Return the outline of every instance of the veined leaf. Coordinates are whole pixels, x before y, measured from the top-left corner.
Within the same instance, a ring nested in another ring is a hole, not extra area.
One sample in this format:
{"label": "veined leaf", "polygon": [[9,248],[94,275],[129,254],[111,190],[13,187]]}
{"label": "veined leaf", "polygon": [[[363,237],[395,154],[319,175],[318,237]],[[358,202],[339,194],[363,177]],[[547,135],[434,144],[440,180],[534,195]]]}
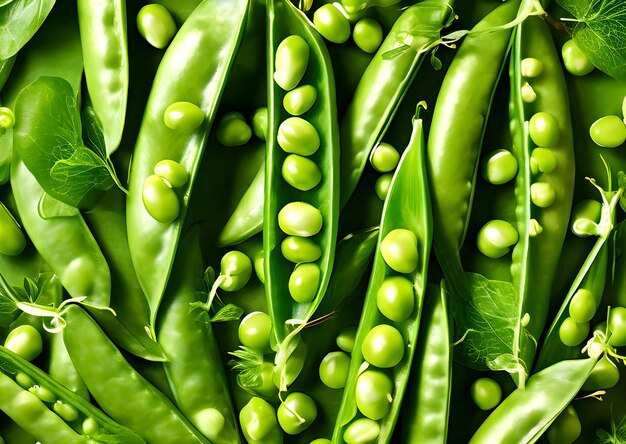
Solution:
{"label": "veined leaf", "polygon": [[18,0],[4,1],[0,0],[0,59],[6,59],[14,55],[29,41],[45,20],[55,3],[55,0]]}
{"label": "veined leaf", "polygon": [[244,312],[242,308],[237,306],[233,304],[227,304],[219,309],[216,314],[212,316],[210,320],[212,323],[219,322],[223,322],[236,321],[240,319]]}

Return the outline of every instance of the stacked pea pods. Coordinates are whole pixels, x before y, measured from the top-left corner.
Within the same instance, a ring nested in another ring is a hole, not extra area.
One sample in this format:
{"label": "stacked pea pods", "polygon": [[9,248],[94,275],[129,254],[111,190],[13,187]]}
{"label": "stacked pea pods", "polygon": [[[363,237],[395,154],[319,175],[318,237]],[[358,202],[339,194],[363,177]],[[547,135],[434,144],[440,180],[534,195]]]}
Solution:
{"label": "stacked pea pods", "polygon": [[626,6],[622,1],[454,0],[345,0],[341,2],[273,0],[159,0],[152,4],[130,0],[59,2],[49,0],[0,0],[0,340],[0,443],[444,443],[621,443],[626,435],[623,348],[626,344],[625,190],[626,90]]}

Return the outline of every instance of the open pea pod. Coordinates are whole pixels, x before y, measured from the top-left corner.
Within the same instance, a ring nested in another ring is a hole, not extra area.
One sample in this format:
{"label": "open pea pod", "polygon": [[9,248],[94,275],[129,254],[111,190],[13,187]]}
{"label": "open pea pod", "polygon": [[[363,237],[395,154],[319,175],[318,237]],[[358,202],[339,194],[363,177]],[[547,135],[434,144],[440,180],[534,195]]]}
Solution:
{"label": "open pea pod", "polygon": [[[136,434],[115,422],[90,403],[69,390],[35,366],[9,350],[0,345],[0,408],[22,428],[42,442],[54,444],[87,443],[95,441],[105,443],[130,444],[146,442]],[[93,432],[84,430],[85,421],[93,422]]]}
{"label": "open pea pod", "polygon": [[[269,123],[267,137],[264,222],[264,251],[265,281],[269,313],[274,326],[273,333],[278,349],[283,350],[283,342],[297,333],[312,316],[324,296],[331,274],[337,237],[339,194],[338,181],[339,141],[334,78],[329,55],[322,38],[303,12],[297,9],[287,0],[268,1],[268,99]],[[287,94],[299,94],[306,99],[307,107],[296,111],[292,108],[286,109],[283,101]],[[286,253],[286,245],[296,245],[292,251],[310,250],[315,253],[303,255]],[[278,353],[277,360],[280,364],[282,354]]]}
{"label": "open pea pod", "polygon": [[[130,173],[127,206],[128,239],[131,255],[139,280],[148,300],[153,324],[168,280],[192,190],[206,141],[225,85],[226,79],[242,36],[249,5],[249,0],[207,0],[200,4],[186,20],[171,43],[162,60],[154,80],[135,148]],[[162,160],[171,160],[179,177],[185,178],[175,192],[172,188],[172,182],[155,174],[155,165]]]}
{"label": "open pea pod", "polygon": [[425,170],[424,154],[425,146],[422,121],[417,114],[414,119],[411,139],[402,157],[392,180],[382,214],[379,237],[370,281],[352,355],[348,379],[346,383],[333,437],[334,442],[357,443],[361,439],[382,443],[390,441],[399,412],[411,369],[413,356],[416,349],[418,331],[426,287],[428,265],[431,243],[431,225],[430,202]]}

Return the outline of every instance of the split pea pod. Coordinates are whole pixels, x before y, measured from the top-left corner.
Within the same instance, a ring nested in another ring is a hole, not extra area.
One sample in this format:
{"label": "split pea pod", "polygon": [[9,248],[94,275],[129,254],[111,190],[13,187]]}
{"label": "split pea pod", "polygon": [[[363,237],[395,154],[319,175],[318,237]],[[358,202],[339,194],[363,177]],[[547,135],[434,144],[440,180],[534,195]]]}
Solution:
{"label": "split pea pod", "polygon": [[[86,400],[78,396],[36,367],[5,348],[0,346],[0,383],[3,387],[0,391],[0,408],[19,425],[42,442],[55,444],[100,442],[138,444],[144,442],[137,434],[115,422]],[[85,426],[90,422],[90,430]]]}
{"label": "split pea pod", "polygon": [[78,0],[78,20],[80,28],[86,82],[92,104],[95,111],[102,123],[107,155],[111,155],[117,148],[121,140],[126,112],[129,80],[127,37],[126,24],[126,0],[101,1],[97,0]]}
{"label": "split pea pod", "polygon": [[[128,236],[131,255],[138,277],[149,303],[153,325],[169,276],[192,190],[204,148],[228,74],[242,35],[249,5],[247,0],[217,0],[202,2],[187,19],[169,46],[156,74],[139,133],[131,167],[127,211]],[[180,181],[173,182],[155,173],[155,166],[161,161],[169,161]]]}
{"label": "split pea pod", "polygon": [[359,436],[364,428],[370,431],[369,440],[381,443],[389,442],[399,413],[417,343],[417,337],[426,285],[428,265],[431,243],[431,224],[429,192],[425,173],[423,124],[418,112],[414,119],[411,139],[403,154],[395,173],[383,209],[379,235],[373,268],[352,355],[350,368],[332,440],[352,444],[365,441]]}
{"label": "split pea pod", "polygon": [[[325,294],[332,269],[337,234],[339,197],[338,186],[339,139],[334,78],[329,55],[320,35],[305,15],[286,0],[268,1],[268,99],[269,122],[267,140],[264,222],[264,255],[265,281],[269,314],[272,320],[274,338],[279,350],[283,348],[283,342],[292,332],[300,329],[311,317]],[[283,99],[287,92],[303,85],[311,85],[317,92],[317,97],[311,108],[299,117],[291,116],[283,106]],[[299,252],[311,252],[303,257],[294,257],[286,251],[289,244],[294,244]]]}
{"label": "split pea pod", "polygon": [[[72,304],[64,314],[64,318],[67,324],[63,331],[63,339],[71,359],[96,402],[110,417],[137,433],[149,443],[177,444],[192,443],[209,443],[162,393],[149,383],[134,370],[115,346],[87,313],[78,306]],[[112,392],[111,387],[117,388]]]}

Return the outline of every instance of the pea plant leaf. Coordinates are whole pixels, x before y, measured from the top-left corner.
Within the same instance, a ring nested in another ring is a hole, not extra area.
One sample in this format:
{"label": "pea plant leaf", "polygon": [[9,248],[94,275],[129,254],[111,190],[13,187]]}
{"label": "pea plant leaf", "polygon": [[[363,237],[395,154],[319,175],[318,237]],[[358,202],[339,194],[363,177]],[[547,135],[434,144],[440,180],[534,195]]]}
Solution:
{"label": "pea plant leaf", "polygon": [[240,319],[244,312],[243,308],[237,306],[233,304],[226,304],[219,309],[211,318],[210,321],[213,323],[219,322],[223,322],[236,321]]}
{"label": "pea plant leaf", "polygon": [[55,0],[0,0],[0,60],[8,59],[17,53],[33,36],[45,20],[55,3]]}
{"label": "pea plant leaf", "polygon": [[23,288],[15,287],[11,287],[2,275],[0,275],[0,327],[7,327],[18,318],[22,311],[18,307],[18,303],[33,303],[36,299],[39,290],[36,282],[28,278],[25,278]]}
{"label": "pea plant leaf", "polygon": [[572,33],[572,37],[577,45],[597,68],[617,79],[626,79],[626,3],[622,0],[557,0],[558,4],[572,14],[576,19],[576,24]]}
{"label": "pea plant leaf", "polygon": [[[86,146],[82,138],[82,121],[77,98],[70,84],[64,79],[53,77],[41,77],[21,91],[16,100],[15,107],[16,124],[14,128],[14,148],[44,190],[55,199],[72,206],[83,209],[87,209],[93,206],[101,196],[102,192],[113,187],[115,174],[110,164],[99,149],[94,150]],[[92,127],[88,126],[86,133],[90,142],[97,138]]]}

